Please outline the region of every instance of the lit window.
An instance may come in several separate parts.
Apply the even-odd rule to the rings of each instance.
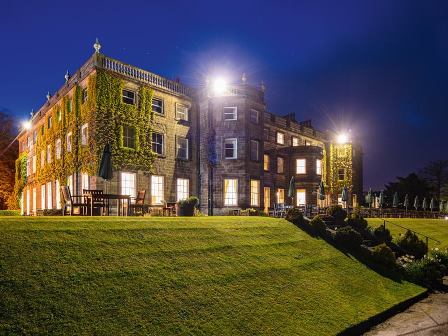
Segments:
[[[46,188],[45,184],[42,184],[41,187],[41,209],[46,209],[46,204],[45,206],[46,200]]]
[[[51,145],[47,145],[47,163],[51,163],[52,159],[51,154]]]
[[[268,128],[264,128],[263,135],[264,135],[264,139],[265,141],[269,141],[269,130]]]
[[[123,147],[136,149],[136,134],[135,127],[126,125],[123,125],[122,128],[123,132],[122,137]]]
[[[34,130],[33,135],[33,143],[37,143],[37,130]]]
[[[297,137],[292,137],[292,146],[299,146],[299,138]]]
[[[157,176],[153,175],[152,177],[151,175],[151,204],[154,205],[161,205],[164,200],[164,177],[162,176]]]
[[[137,197],[136,196],[136,174],[134,173],[122,172],[121,171],[120,178],[121,195],[127,195],[133,198]]]
[[[296,174],[306,174],[306,159],[296,159]]]
[[[281,157],[277,157],[277,173],[282,174],[284,173],[284,159]]]
[[[338,179],[339,181],[343,181],[345,178],[345,169],[343,168],[339,169],[338,170]]]
[[[224,179],[224,205],[227,206],[237,206],[238,202],[238,180],[236,179]]]
[[[177,119],[182,120],[188,121],[188,107],[184,105],[180,104],[176,104],[176,117]]]
[[[224,107],[223,110],[224,116],[224,120],[229,121],[233,120],[237,120],[237,107]]]
[[[122,102],[126,104],[133,105],[135,104],[135,92],[130,90],[124,89],[122,91]]]
[[[26,215],[30,215],[30,189],[27,189],[26,192]]]
[[[60,159],[61,157],[61,139],[57,139],[55,145],[56,155],[56,159]]]
[[[45,151],[43,150],[41,150],[40,161],[40,167],[42,168],[45,164]]]
[[[250,180],[250,205],[258,207],[260,204],[260,181],[258,180]]]
[[[189,179],[179,178],[177,178],[177,189],[176,187],[177,195],[177,201],[183,200],[188,198],[189,196]]]
[[[160,133],[153,132],[152,135],[152,151],[160,155],[164,155],[164,135]]]
[[[259,159],[259,141],[255,140],[251,140],[250,145],[251,143],[250,150],[250,157],[252,161],[258,161]]]
[[[50,182],[48,182],[46,187],[47,195],[47,203],[46,208],[48,209],[52,209],[52,183]]]
[[[37,166],[36,168],[37,163],[36,156],[32,156],[32,173],[35,174],[36,172],[36,170]]]
[[[299,206],[307,205],[306,204],[306,190],[304,189],[297,189],[296,192],[296,197],[297,201],[296,205]]]
[[[61,209],[61,205],[60,194],[61,194],[60,189],[60,185],[59,180],[56,180],[55,183],[55,195],[56,209]]]
[[[86,123],[81,126],[81,144],[82,146],[86,146],[88,142],[88,124]]]
[[[309,140],[305,140],[305,146],[311,146],[312,144]]]
[[[48,117],[48,124],[47,125],[48,129],[51,129],[52,125],[52,117],[50,117],[52,116]]]
[[[264,155],[264,161],[263,163],[264,171],[269,171],[270,159],[269,155],[265,154]]]
[[[155,98],[155,96],[152,100],[152,110],[154,113],[163,114],[164,114],[164,107],[163,100],[159,98]]]
[[[84,193],[84,190],[89,190],[90,188],[89,182],[89,178],[88,174],[82,173],[81,176],[81,188]]]
[[[66,142],[67,152],[71,152],[72,148],[72,134],[73,133],[69,132],[66,137]]]
[[[189,143],[187,138],[179,137],[177,137],[176,140],[177,141],[176,148],[177,158],[187,160],[189,159]]]
[[[32,207],[34,215],[35,213],[36,215],[37,205],[37,190],[38,189],[34,188],[32,190],[33,207]]]
[[[88,93],[87,88],[84,88],[82,91],[82,103],[85,103],[86,102],[88,97]]]
[[[256,124],[260,123],[259,122],[259,111],[255,110],[256,109],[251,109],[250,114],[250,121]]]
[[[67,102],[67,112],[71,112],[72,107],[72,103],[70,97]]]
[[[318,175],[322,175],[322,160],[318,159],[316,161],[316,174]]]
[[[270,204],[270,187],[264,187],[264,208],[266,212],[269,210]]]
[[[59,123],[62,119],[62,115],[60,110],[58,109],[56,113],[57,120]]]
[[[284,133],[280,132],[277,132],[276,135],[276,140],[277,144],[284,144],[285,142],[285,137]]]
[[[276,195],[277,201],[277,203],[284,203],[285,199],[285,190],[282,188],[278,188],[277,191]]]
[[[69,175],[67,178],[67,185],[71,194],[71,195],[75,195],[76,193],[74,192],[73,185],[73,179],[72,175]]]
[[[235,138],[231,138],[229,139],[225,139],[224,141],[225,159],[236,159],[237,157],[237,139]]]

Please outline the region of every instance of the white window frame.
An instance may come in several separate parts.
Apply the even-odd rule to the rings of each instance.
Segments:
[[[153,132],[151,135],[151,148],[155,154],[163,156],[165,155],[165,134],[160,132]],[[159,153],[155,151],[153,149],[153,144],[159,144],[161,145],[162,149],[162,153]],[[153,139],[153,135],[156,134],[161,135],[162,143],[157,142],[157,143],[154,142]]]
[[[300,159],[296,159],[296,174],[306,174],[306,159],[304,158],[298,158]]]
[[[26,215],[30,215],[31,206],[30,205],[30,190],[29,187],[26,191]]]
[[[259,207],[260,205],[260,180],[251,179],[250,182],[250,205],[252,206]]]
[[[292,138],[292,146],[294,147],[299,146],[299,138],[294,136]]]
[[[46,203],[47,209],[51,209],[53,208],[52,195],[52,182],[50,181],[46,183],[47,200],[47,205]]]
[[[69,175],[68,177],[67,175],[67,187],[69,187],[70,194],[73,196],[73,195],[77,195],[76,194],[73,189],[73,175]]]
[[[158,97],[153,97],[151,105],[151,111],[159,115],[163,115],[165,114],[164,107],[164,100],[162,98]],[[154,103],[156,100],[161,102],[161,112],[156,111],[152,108],[155,106],[159,107],[157,106],[159,105],[154,105]]]
[[[284,205],[285,201],[285,189],[283,188],[277,188],[276,195],[277,204],[283,203]]]
[[[270,156],[268,154],[264,154],[263,157],[263,167],[264,171],[269,171],[270,165]]]
[[[85,173],[81,173],[81,193],[82,193],[84,189],[89,190],[90,188],[90,186],[89,175]]]
[[[322,160],[320,159],[316,159],[316,174],[318,175],[322,175]]]
[[[46,209],[46,186],[47,185],[43,184],[41,186],[41,210]]]
[[[121,100],[123,104],[132,105],[136,105],[136,99],[137,95],[136,91],[128,88],[123,88],[121,91]],[[130,97],[125,96],[124,93],[125,91],[134,93],[133,94],[132,103],[125,102],[124,99],[130,99]]]
[[[55,151],[56,159],[60,159],[61,157],[61,150],[62,152],[61,144],[61,140],[60,138],[56,140],[55,147]]]
[[[47,163],[51,163],[52,162],[51,151],[51,146],[49,143],[47,146]]]
[[[179,103],[176,103],[175,106],[175,110],[176,119],[181,120],[188,121],[189,119],[189,109],[187,105]],[[182,110],[183,108],[183,112]]]
[[[238,111],[237,107],[233,106],[224,106],[223,109],[223,120],[226,121],[236,121],[238,118]],[[231,109],[233,111],[228,111]],[[230,119],[229,117],[230,115]]]
[[[178,201],[186,199],[189,197],[189,184],[190,180],[185,178],[177,178],[176,183],[176,200]]]
[[[40,155],[40,166],[41,168],[44,167],[45,163],[45,151],[46,150],[42,149]]]
[[[186,137],[176,137],[176,157],[183,160],[189,160],[189,139]],[[185,157],[183,157],[179,155],[179,151],[181,148],[180,144],[180,140],[183,141],[185,141],[186,145],[185,152]]]
[[[285,172],[285,159],[283,157],[279,156],[277,156],[277,173],[280,174],[284,174]],[[279,169],[280,165],[282,168],[281,170]],[[282,162],[281,166],[280,164],[279,163]]]
[[[128,195],[132,198],[136,198],[137,190],[136,184],[136,180],[137,178],[136,173],[130,172],[120,172],[120,194],[123,195]]]
[[[32,162],[32,173],[35,174],[37,169],[37,162],[36,157],[34,154],[31,158]]]
[[[284,145],[285,143],[285,134],[283,132],[277,131],[276,134],[276,143],[279,144]]]
[[[32,197],[33,203],[32,210],[34,214],[36,214],[37,208],[37,190],[35,186],[32,190]]]
[[[67,152],[71,152],[72,150],[72,132],[68,132],[70,133],[67,133],[66,138],[66,144]]]
[[[224,179],[223,184],[223,190],[224,206],[237,206],[238,204],[238,179]]]
[[[228,138],[224,139],[224,158],[227,159],[237,159],[238,157],[238,143],[237,138]],[[231,156],[227,156],[227,147],[225,146],[229,145],[227,144],[232,145],[233,151],[233,155]],[[230,147],[229,150],[231,149]]]
[[[88,142],[89,135],[88,132],[88,123],[86,123],[81,126],[81,145],[83,146],[87,146]]]
[[[55,193],[56,209],[61,209],[61,201],[60,197],[61,193],[60,188],[60,184],[59,180],[55,180]]]
[[[151,175],[151,204],[154,205],[163,205],[164,199],[164,176],[156,175]]]
[[[301,189],[296,189],[296,205],[298,206],[302,206],[306,205],[306,189],[300,188]]]

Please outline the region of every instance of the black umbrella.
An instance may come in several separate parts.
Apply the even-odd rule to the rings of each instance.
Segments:
[[[290,180],[288,191],[288,198],[289,196],[292,200],[292,205],[294,205],[294,201],[295,185],[295,178],[293,175]]]
[[[104,180],[108,180],[112,179],[113,174],[112,165],[112,156],[110,146],[110,144],[106,144],[104,147],[103,153],[101,159],[98,174],[98,176],[103,178]]]

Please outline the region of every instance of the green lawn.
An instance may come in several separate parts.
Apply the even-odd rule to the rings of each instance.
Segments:
[[[438,245],[435,241],[429,240],[429,244],[430,248],[436,247],[443,248],[448,248],[448,220],[440,219],[429,219],[407,218],[400,219],[396,218],[386,218],[386,221],[397,224],[438,240],[442,243]],[[386,227],[390,230],[393,237],[395,237],[406,232],[406,229],[401,228],[386,222]],[[369,225],[375,227],[380,225],[383,223],[383,219],[377,218],[372,218],[368,220]]]
[[[407,282],[397,282],[381,276],[320,240],[311,237],[285,220],[259,217],[136,218],[74,218],[40,217],[36,218],[2,217],[0,221],[0,334],[133,335],[331,335],[422,292],[423,288]]]

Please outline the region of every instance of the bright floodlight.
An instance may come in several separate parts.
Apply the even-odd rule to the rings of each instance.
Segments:
[[[21,123],[23,124],[22,125],[23,129],[28,130],[32,129],[31,128],[31,122],[29,121],[25,121]]]
[[[213,83],[213,91],[215,95],[221,95],[225,93],[227,89],[227,85],[226,81],[222,78],[217,78]]]
[[[338,134],[336,139],[339,144],[344,144],[348,142],[349,140],[349,135],[346,133],[341,133],[339,134]]]
[[[448,216],[445,216],[445,220],[448,220]]]

